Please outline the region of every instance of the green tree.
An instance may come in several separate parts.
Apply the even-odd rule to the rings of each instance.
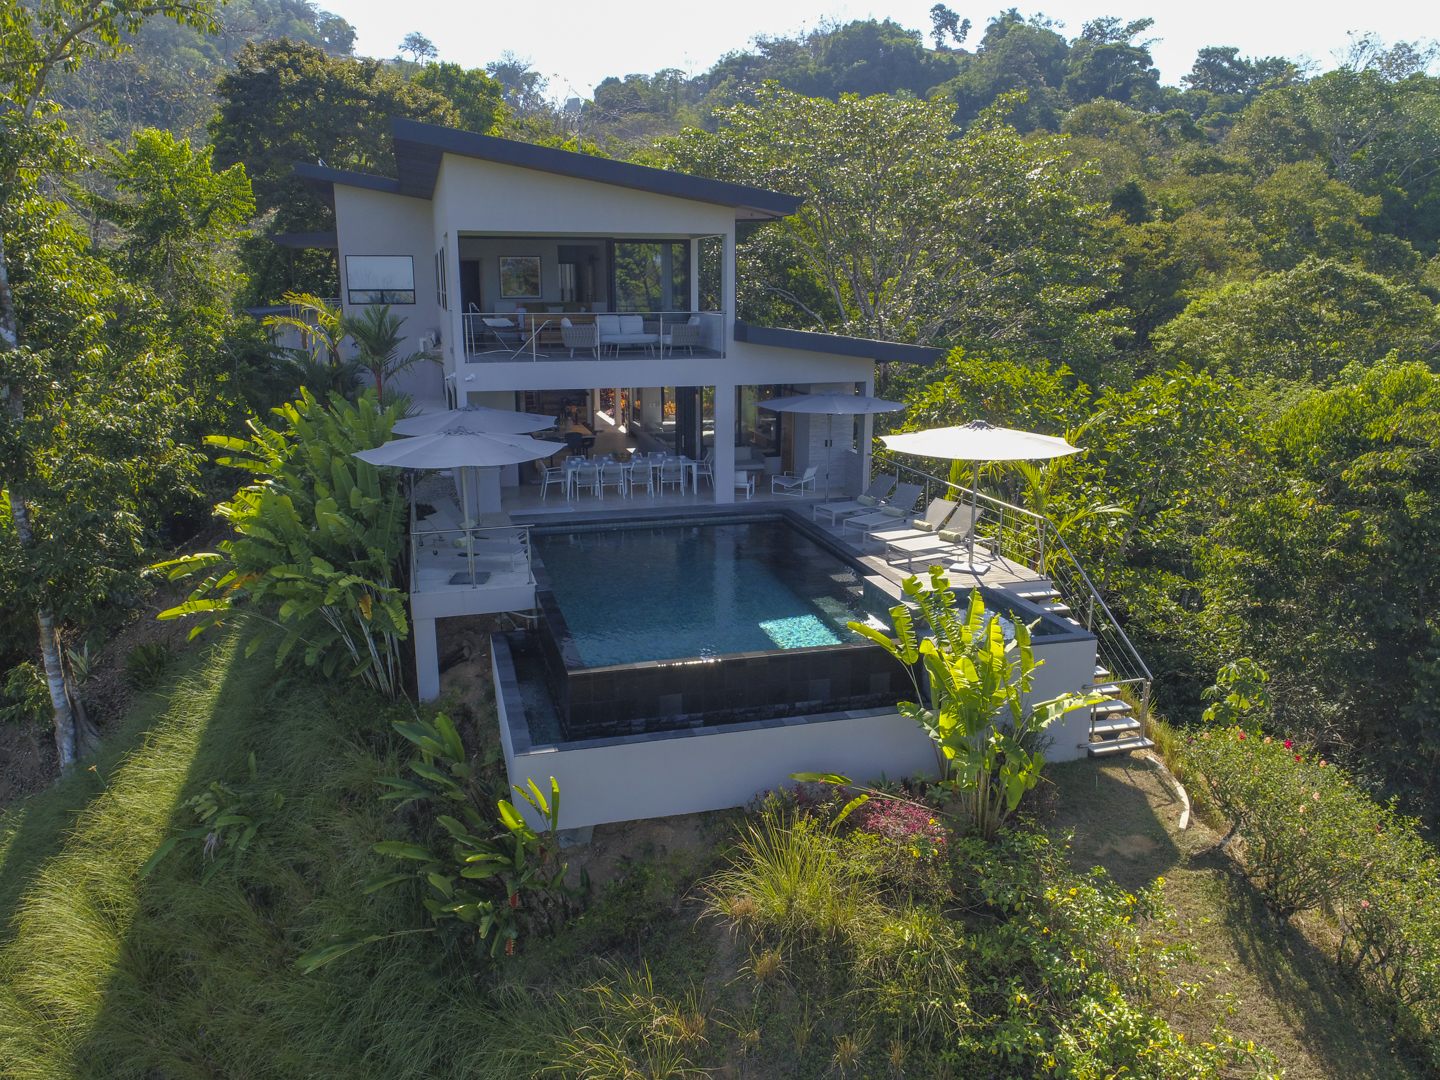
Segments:
[[[1267,377],[1326,384],[1351,363],[1370,365],[1394,351],[1404,360],[1432,358],[1440,342],[1435,306],[1418,288],[1397,284],[1352,266],[1311,258],[1289,271],[1229,285],[1196,298],[1181,315],[1155,333],[1154,340],[1161,361],[1230,372],[1241,377]]]
[[[454,122],[463,129],[483,134],[490,133],[495,124],[504,117],[503,88],[482,69],[466,69],[456,64],[441,62],[428,64],[410,79],[412,84],[445,97],[453,104],[455,114]]]
[[[1273,727],[1352,759],[1386,794],[1400,795],[1411,809],[1433,817],[1440,793],[1440,543],[1440,379],[1424,364],[1386,360],[1367,370],[1354,365],[1331,390],[1309,395],[1278,416],[1267,432],[1275,450],[1265,468],[1198,547],[1206,602],[1199,619],[1226,660],[1249,655],[1270,671]]]
[[[191,26],[214,27],[213,0],[37,0],[31,3],[8,0],[0,6],[0,363],[5,367],[7,437],[23,444],[33,425],[27,428],[26,391],[55,384],[40,377],[47,362],[32,350],[11,285],[9,229],[16,225],[15,205],[31,193],[33,179],[41,172],[74,164],[74,148],[55,119],[55,107],[48,97],[54,76],[96,55],[113,55],[125,50],[124,35],[136,32],[150,17],[159,15]],[[35,613],[47,683],[55,713],[57,747],[62,768],[68,768],[82,749],[60,656],[55,624],[55,591],[35,571],[44,549],[30,506],[34,499],[57,495],[45,487],[45,471],[34,465],[38,452],[6,454],[5,477],[16,560],[31,588],[25,591],[26,609]]]
[[[125,230],[116,252],[125,278],[146,283],[171,307],[213,307],[226,301],[239,282],[226,257],[253,214],[255,205],[250,183],[242,164],[218,173],[213,170],[208,152],[199,152],[165,131],[147,130],[136,134],[133,147],[124,153],[113,151],[108,171],[119,192],[115,198],[88,196],[86,201],[108,220]]]
[[[244,46],[231,70],[216,83],[221,103],[210,126],[215,162],[222,169],[243,162],[253,186],[259,222],[265,233],[326,232],[335,229],[333,211],[301,184],[293,172],[294,162],[323,162],[332,167],[394,176],[390,117],[402,117],[446,125],[456,118],[455,108],[444,95],[404,79],[379,60],[329,56],[320,48],[285,40]],[[292,290],[331,297],[338,293],[338,272],[332,252],[307,250],[296,253],[293,271],[285,255],[262,235],[242,242],[239,256],[250,277],[248,299],[265,304]]]
[[[877,96],[828,102],[766,86],[755,104],[726,110],[719,133],[688,131],[662,145],[666,162],[675,168],[805,196],[800,213],[762,229],[757,253],[768,265],[748,264],[761,287],[789,305],[793,322],[869,338],[924,343],[945,340],[1033,350],[1041,355],[1067,355],[1078,369],[1106,350],[1124,313],[1094,311],[1107,280],[1103,264],[1088,243],[1096,215],[1078,199],[1073,175],[1062,168],[1064,149],[1051,140],[1024,140],[995,110],[963,134],[954,129],[947,105]],[[792,280],[797,268],[825,302],[812,308]]]

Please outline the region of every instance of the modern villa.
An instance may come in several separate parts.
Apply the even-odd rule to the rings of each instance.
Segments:
[[[511,782],[560,780],[564,828],[739,805],[796,771],[831,770],[869,778],[936,770],[929,741],[894,705],[913,694],[907,672],[883,650],[845,628],[850,619],[883,626],[905,575],[954,550],[896,547],[886,532],[924,512],[969,514],[985,565],[950,577],[959,592],[979,586],[991,611],[1037,625],[1038,696],[1099,686],[1111,703],[1070,715],[1055,737],[1054,757],[1123,751],[1141,746],[1150,675],[1051,524],[1043,518],[917,470],[924,461],[873,460],[870,416],[793,413],[765,408],[797,394],[874,395],[880,364],[933,364],[941,350],[745,324],[736,319],[736,229],[796,213],[801,200],[791,195],[398,119],[393,124],[398,180],[300,163],[296,174],[335,210],[337,233],[277,240],[336,250],[345,312],[383,304],[405,319],[403,354],[426,349],[441,358],[408,371],[402,385],[423,412],[478,406],[551,419],[512,428],[564,446],[533,462],[427,478],[417,485],[408,570],[420,697],[441,692],[435,620],[508,611],[522,629],[492,636],[495,689]]]

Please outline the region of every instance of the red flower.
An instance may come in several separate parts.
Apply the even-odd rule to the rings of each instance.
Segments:
[[[1238,736],[1239,740],[1243,741],[1246,737],[1246,734],[1244,732],[1240,732]]]
[[[1295,755],[1295,760],[1298,762],[1302,761],[1302,756],[1298,754]]]
[[[1293,745],[1293,740],[1287,739],[1283,742],[1283,747],[1287,750],[1291,750]]]

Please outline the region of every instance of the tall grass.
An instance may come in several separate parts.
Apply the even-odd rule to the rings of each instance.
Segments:
[[[372,946],[307,977],[292,962],[304,949],[333,935],[424,926],[419,898],[405,891],[362,898],[362,882],[381,868],[371,844],[400,834],[392,811],[375,800],[374,776],[397,768],[384,703],[364,690],[275,678],[271,658],[245,658],[232,637],[171,686],[147,737],[117,764],[106,789],[91,799],[69,832],[26,879],[10,939],[0,950],[0,1070],[7,1078],[130,1077],[516,1077],[533,1072],[537,1053],[561,1037],[550,1013],[525,997],[493,1000],[472,964],[449,963],[431,935],[415,935]],[[176,820],[177,804],[215,779],[246,780],[245,758],[255,751],[261,788],[286,796],[280,817],[262,830],[238,873],[221,872],[202,888],[196,853],[171,855],[143,882],[135,873]],[[15,851],[33,843],[23,820],[8,846]],[[41,804],[74,798],[62,789],[42,797]]]

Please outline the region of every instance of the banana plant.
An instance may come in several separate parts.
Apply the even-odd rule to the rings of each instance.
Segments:
[[[286,428],[274,431],[251,418],[249,439],[212,436],[206,442],[232,452],[218,462],[256,474],[258,480],[215,509],[235,529],[235,536],[217,549],[152,566],[175,581],[205,575],[185,602],[161,613],[159,619],[197,618],[191,637],[242,614],[259,628],[247,647],[251,654],[265,642],[278,639],[277,666],[299,649],[304,662],[329,675],[344,669],[391,698],[402,693],[399,642],[409,635],[402,590],[392,584],[402,543],[405,508],[394,469],[381,469],[353,457],[354,451],[382,445],[404,410],[398,405],[382,410],[372,390],[353,404],[333,394],[327,408],[305,389],[298,401],[275,410]]]
[[[1036,669],[1044,663],[1033,655],[1029,625],[1016,621],[1013,641],[1007,643],[998,616],[987,611],[978,589],[972,592],[963,617],[944,571],[932,566],[928,590],[915,575],[903,582],[904,595],[921,613],[930,633],[921,637],[909,604],[890,609],[895,638],[857,621],[848,627],[885,648],[907,668],[918,700],[899,703],[900,713],[916,721],[931,737],[940,771],[940,783],[954,794],[971,826],[992,841],[1026,792],[1037,784],[1044,764],[1044,752],[1025,749],[1032,737],[1071,711],[1099,703],[1104,698],[1096,694],[1069,693],[1026,705]]]

